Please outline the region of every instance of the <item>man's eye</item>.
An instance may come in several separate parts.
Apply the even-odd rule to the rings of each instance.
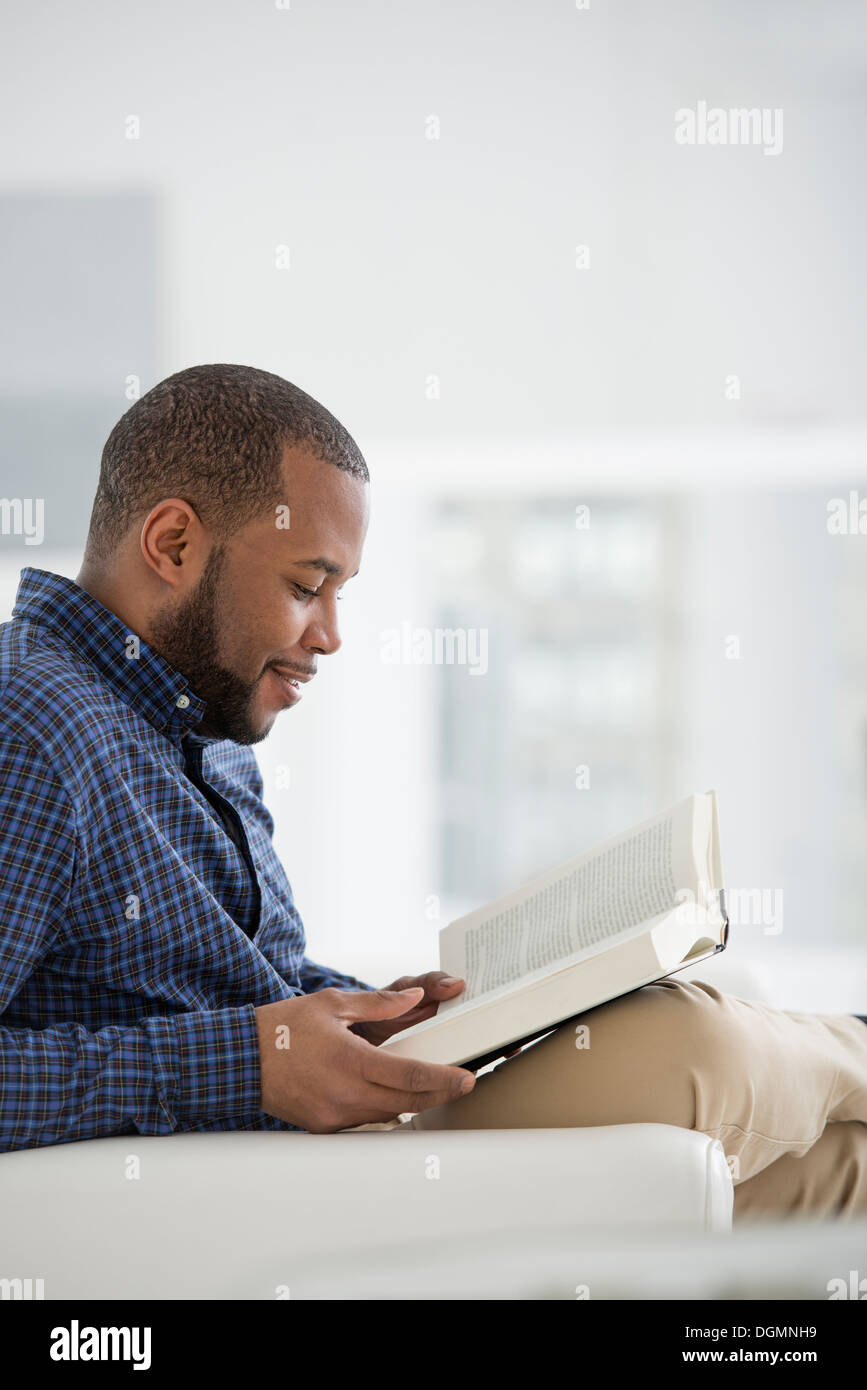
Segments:
[[[305,598],[310,598],[318,596],[318,591],[307,588],[299,583],[292,581],[294,588],[299,595]],[[339,592],[335,597],[339,600],[343,597]]]

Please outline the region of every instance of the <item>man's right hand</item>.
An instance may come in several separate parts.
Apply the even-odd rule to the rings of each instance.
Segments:
[[[456,1099],[474,1088],[475,1079],[466,1069],[396,1057],[349,1030],[354,1021],[394,1018],[414,1007],[424,992],[420,986],[404,990],[355,991],[327,988],[255,1008],[259,1045],[262,1111],[313,1133],[330,1133],[363,1124],[389,1121],[404,1113],[415,1113]]]

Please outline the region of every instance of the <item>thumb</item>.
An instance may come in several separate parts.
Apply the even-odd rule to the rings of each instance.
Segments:
[[[397,991],[384,989],[365,991],[347,991],[340,1011],[343,1016],[355,1020],[367,1020],[384,1019],[399,1016],[415,1006],[424,995],[424,987],[416,986]]]

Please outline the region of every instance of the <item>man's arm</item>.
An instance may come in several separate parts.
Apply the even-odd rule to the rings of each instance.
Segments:
[[[305,956],[300,971],[300,976],[302,987],[305,993],[312,993],[325,988],[331,987],[354,990],[372,990],[377,987],[360,981],[354,977],[317,964]]]
[[[108,1026],[92,1033],[75,1022],[61,1022],[41,1030],[5,1023],[4,1014],[22,986],[39,967],[62,931],[67,905],[86,852],[68,794],[40,750],[23,741],[5,739],[0,742],[0,1044],[0,1152],[101,1136],[132,1128],[142,1134],[168,1134],[182,1121],[194,1122],[260,1113],[260,1084],[258,1036],[254,1005],[150,1018],[135,1026]]]
[[[181,1123],[259,1114],[260,1073],[255,1008],[250,1006],[151,1018],[133,1027],[107,1027],[91,1033],[79,1024],[65,1023],[42,1030],[0,1026],[0,1152],[105,1136],[131,1130],[144,1135],[171,1134]]]

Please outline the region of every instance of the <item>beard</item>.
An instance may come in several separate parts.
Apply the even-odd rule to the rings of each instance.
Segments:
[[[247,682],[217,659],[225,614],[223,578],[226,559],[225,546],[218,546],[210,553],[198,585],[179,605],[158,611],[151,619],[151,646],[189,681],[191,692],[206,703],[206,711],[196,730],[206,735],[230,739],[240,744],[251,744],[262,740],[269,730],[255,727],[251,716],[251,703],[260,678]]]

